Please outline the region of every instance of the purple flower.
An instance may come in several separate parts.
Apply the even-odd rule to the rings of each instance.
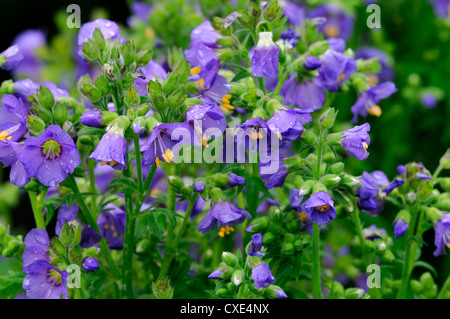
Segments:
[[[88,257],[83,260],[82,266],[85,271],[90,272],[96,271],[99,267],[99,264],[96,258],[94,257]]]
[[[435,223],[435,243],[436,249],[433,253],[436,257],[440,255],[445,254],[445,247],[449,248],[450,250],[450,213],[446,213],[441,215],[441,219]]]
[[[253,266],[252,272],[251,279],[254,280],[256,289],[265,288],[269,287],[271,283],[275,282],[275,278],[272,274],[269,265],[268,265],[264,263],[260,263],[260,264],[254,267]]]
[[[304,125],[312,120],[310,113],[314,110],[312,109],[292,109],[276,110],[272,118],[267,121],[267,125],[271,132],[272,133],[277,135],[280,140],[285,141],[293,141],[299,139],[302,135]]]
[[[402,235],[406,233],[409,227],[409,224],[407,223],[402,219],[398,219],[394,224],[394,234],[395,238],[401,237]]]
[[[262,214],[268,212],[271,206],[280,206],[280,203],[277,201],[273,199],[269,198],[267,198],[258,205],[256,213],[258,214]]]
[[[211,21],[204,21],[197,27],[192,30],[191,35],[191,42],[194,43],[201,43],[209,47],[214,48],[218,48],[218,45],[216,43],[221,37],[221,36],[212,26],[210,22]]]
[[[108,165],[112,167],[117,170],[125,170],[127,163],[127,158],[126,154],[127,150],[127,143],[125,138],[123,129],[116,125],[111,125],[98,144],[94,152],[88,157],[97,161],[102,165]]]
[[[394,93],[398,91],[393,82],[385,82],[377,86],[370,88],[366,91],[362,92],[355,104],[350,108],[354,116],[351,122],[356,123],[359,114],[360,115],[365,118],[368,114],[379,117],[382,113],[381,109],[377,104],[383,99],[390,97]]]
[[[195,181],[194,184],[193,188],[195,192],[202,192],[204,191],[205,183],[204,181]]]
[[[17,45],[19,49],[23,56],[22,61],[14,68],[13,72],[15,77],[29,77],[36,81],[41,81],[40,69],[44,62],[38,57],[37,52],[38,49],[46,45],[46,36],[42,31],[38,30],[26,30],[22,32],[14,39],[13,44]]]
[[[19,187],[23,187],[29,182],[30,178],[25,169],[22,163],[18,158],[18,154],[20,154],[24,147],[22,144],[6,140],[7,142],[0,141],[0,161],[7,167],[11,166],[10,177],[10,182],[15,185]]]
[[[434,11],[437,16],[445,18],[446,17],[450,16],[450,0],[430,0],[430,1],[433,6]]]
[[[143,2],[139,1],[135,1],[131,4],[130,8],[134,16],[138,17],[140,19],[144,22],[148,22],[148,18],[152,10],[151,6]]]
[[[1,53],[0,54],[1,68],[6,70],[10,70],[14,68],[22,61],[23,57],[23,55],[18,45],[16,44],[17,45],[13,45]]]
[[[147,87],[149,81],[154,81],[158,79],[165,80],[167,76],[167,73],[163,67],[159,64],[152,60],[144,67],[139,68],[138,71],[141,77],[137,78],[135,86],[140,96],[148,96]]]
[[[304,64],[305,69],[310,71],[318,69],[322,64],[320,60],[313,56],[310,56],[306,57],[303,64]]]
[[[370,131],[370,124],[366,123],[360,126],[355,126],[354,128],[343,131],[343,138],[340,142],[344,149],[354,155],[358,160],[362,160],[366,159],[369,155],[367,149],[370,144],[370,135],[366,132]]]
[[[218,72],[220,68],[220,61],[218,60],[219,54],[212,48],[206,45],[201,42],[193,42],[189,50],[184,51],[185,56],[187,61],[191,66],[191,75],[190,79],[193,80],[199,89],[200,90],[206,90],[211,88],[216,78]]]
[[[237,175],[233,173],[230,173],[228,176],[230,180],[228,183],[229,188],[230,187],[233,187],[241,185],[245,183],[245,178],[241,176]]]
[[[295,30],[288,28],[285,32],[280,35],[280,37],[286,44],[288,49],[293,49],[297,44],[300,37],[300,36]]]
[[[97,223],[100,229],[102,235],[106,240],[110,249],[123,249],[123,234],[125,233],[126,213],[115,205],[111,203],[105,206],[102,213],[97,217]]]
[[[313,82],[305,81],[299,84],[295,76],[290,76],[285,82],[280,90],[280,94],[283,98],[283,105],[296,105],[302,109],[307,109],[311,108],[314,110],[318,110],[322,108],[326,97],[324,90]]]
[[[437,100],[436,96],[431,92],[427,92],[423,94],[420,99],[421,104],[426,107],[431,109],[436,107],[438,101]]]
[[[144,152],[144,165],[150,165],[155,164],[159,167],[161,159],[170,164],[176,156],[177,156],[183,145],[190,142],[190,135],[188,127],[182,123],[167,123],[159,125],[151,131],[147,141],[141,148],[141,152]]]
[[[259,170],[260,177],[264,181],[264,185],[266,189],[270,189],[276,187],[280,187],[284,185],[284,182],[288,174],[287,172],[288,166],[283,162],[284,158],[283,154],[276,153],[272,156],[263,151],[260,155]]]
[[[23,266],[23,272],[28,275],[23,279],[22,285],[29,299],[61,299],[61,296],[68,300],[68,293],[66,283],[68,276],[68,272],[60,270],[50,264],[51,259],[49,253],[49,247],[50,240],[45,230],[34,228],[26,236],[24,242],[26,248],[22,256]]]
[[[104,120],[104,116],[103,116],[101,111],[99,110],[92,110],[84,112],[80,119],[82,124],[91,127],[101,128],[103,127],[102,122]]]
[[[18,98],[13,95],[8,94],[4,94],[1,99],[0,112],[0,141],[6,142],[6,140],[15,142],[20,140],[24,134],[28,131],[26,123],[29,112],[28,108],[24,104],[21,98]]]
[[[219,269],[218,269],[214,271],[207,277],[210,279],[222,279],[222,277],[224,274],[224,272]]]
[[[379,228],[375,225],[372,225],[367,228],[364,228],[362,232],[363,233],[363,237],[368,240],[373,241],[377,239],[382,239],[383,236],[386,236],[387,233],[385,229],[381,228]]]
[[[304,196],[302,195],[300,195],[300,190],[298,189],[291,188],[289,194],[289,200],[291,208],[297,210],[297,211],[301,211],[301,204],[303,200]]]
[[[367,47],[357,50],[355,53],[355,59],[365,59],[378,58],[378,61],[381,67],[380,73],[368,73],[369,79],[369,83],[371,86],[375,86],[383,82],[392,80],[394,77],[394,72],[392,64],[391,59],[387,53],[383,51],[376,48]]]
[[[261,251],[262,245],[262,241],[263,237],[262,234],[259,233],[257,234],[252,235],[252,240],[249,245],[248,255],[253,256],[255,256],[264,257],[265,255],[266,254]]]
[[[325,23],[318,25],[318,31],[324,34],[329,38],[336,38],[340,37],[346,39],[350,38],[353,33],[354,22],[354,18],[343,11],[340,7],[332,5],[322,5],[312,10],[309,14],[309,18],[325,17],[326,19]]]
[[[356,71],[357,67],[356,62],[353,58],[347,56],[339,52],[329,49],[323,55],[321,59],[322,63],[321,67],[318,68],[319,75],[315,79],[315,83],[319,86],[328,90],[337,92],[340,86],[344,84]]]
[[[81,162],[77,147],[69,134],[56,125],[51,125],[38,137],[28,137],[25,141],[24,146],[18,157],[24,166],[28,175],[37,178],[44,186],[55,186],[66,178],[69,173],[73,173],[75,169]]]
[[[336,211],[334,207],[334,202],[332,197],[326,192],[322,191],[313,194],[305,203],[301,206],[302,211],[306,214],[308,218],[315,222],[320,226],[326,225],[327,224],[336,217]]]
[[[277,77],[279,73],[278,67],[279,59],[279,53],[280,49],[276,46],[272,39],[272,32],[260,32],[259,35],[259,40],[257,45],[253,51],[251,58],[251,63],[252,75],[256,77]]]
[[[91,22],[86,23],[82,25],[79,31],[77,43],[78,43],[78,54],[82,57],[82,51],[83,43],[87,43],[92,39],[95,29],[99,29],[105,39],[110,39],[113,41],[118,38],[120,39],[119,26],[114,22],[103,18],[99,18]]]
[[[191,106],[186,112],[185,117],[186,123],[188,126],[192,137],[191,144],[194,145],[208,147],[208,142],[211,138],[221,136],[227,126],[227,122],[220,107],[209,103],[203,103],[205,104]]]
[[[58,211],[57,220],[55,228],[55,233],[58,237],[65,222],[70,223],[77,225],[82,228],[81,236],[80,247],[85,248],[91,247],[97,243],[100,239],[101,235],[95,231],[90,227],[80,222],[77,217],[79,208],[75,203],[70,206],[65,204],[60,207]]]
[[[287,17],[288,21],[293,25],[300,27],[305,18],[305,10],[301,6],[294,2],[290,1],[283,1],[279,3],[282,6],[283,10],[283,15]]]
[[[363,172],[362,176],[360,180],[362,187],[356,190],[356,196],[359,197],[358,204],[362,211],[372,216],[377,216],[383,208],[384,204],[384,198],[391,193],[393,189],[402,185],[403,185],[404,181],[403,179],[396,179],[390,183],[386,175],[381,171],[375,171],[371,173]]]
[[[344,39],[340,38],[330,38],[328,39],[329,47],[330,49],[338,52],[343,53],[346,47],[346,43]]]
[[[400,165],[397,167],[397,171],[398,175],[404,175],[402,174],[406,173],[407,169],[407,166],[405,165]]]
[[[266,121],[260,118],[252,118],[243,123],[236,126],[236,127],[241,129],[236,133],[236,143],[239,145],[245,145],[245,148],[252,152],[258,152],[267,149],[268,145],[270,142],[270,133]]]
[[[224,200],[220,200],[215,204],[213,204],[210,210],[198,225],[198,230],[204,233],[208,232],[214,229],[216,226],[219,227],[219,236],[222,237],[234,230],[232,227],[243,222],[245,218],[252,219],[248,212],[235,206],[229,202]]]
[[[36,83],[29,79],[22,79],[24,80],[19,80],[14,83],[13,88],[13,92],[16,97],[22,98],[22,99],[24,103],[29,105],[28,101],[28,97],[36,93],[40,86]]]

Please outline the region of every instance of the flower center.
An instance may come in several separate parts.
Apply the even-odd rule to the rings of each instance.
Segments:
[[[324,29],[324,33],[329,37],[338,37],[340,33],[340,31],[339,27],[336,26],[331,24],[327,24]]]
[[[218,233],[218,234],[220,237],[224,237],[226,233],[226,235],[227,235],[231,234],[229,233],[235,230],[234,229],[233,227],[229,227],[228,225],[223,226],[225,227],[221,227]]]
[[[371,86],[375,86],[379,84],[379,79],[378,75],[374,74],[370,74],[368,77],[368,84]]]
[[[46,158],[54,159],[54,158],[59,156],[61,152],[61,147],[59,143],[56,141],[51,139],[47,141],[46,141],[43,146],[43,152]]]
[[[195,85],[201,86],[200,87],[203,91],[205,88],[205,80],[202,78],[201,78],[195,82]]]
[[[326,204],[325,205],[317,206],[316,209],[320,212],[325,212],[330,209],[330,205]]]
[[[345,72],[342,72],[339,76],[337,80],[336,79],[336,84],[339,84],[345,81],[345,76],[346,76]]]
[[[381,108],[377,105],[375,105],[373,106],[368,109],[368,113],[373,116],[380,117],[382,113],[382,112]]]
[[[230,102],[231,95],[228,94],[224,95],[223,95],[221,102],[223,103],[220,105],[219,106],[224,113],[229,113],[229,111],[234,109],[234,106],[231,105]]]
[[[49,272],[49,273],[50,280],[55,284],[57,285],[61,284],[62,280],[62,278],[61,274],[57,271],[53,269]]]
[[[9,132],[8,130],[3,130],[5,131],[0,132],[0,140],[4,142],[7,142],[4,140],[8,139],[9,141],[12,137]]]
[[[201,71],[200,67],[197,66],[197,67],[192,68],[190,71],[190,75],[195,75],[200,73]]]
[[[303,212],[299,213],[298,212],[299,219],[300,217],[301,222],[305,223],[308,219],[308,216]]]
[[[102,166],[107,165],[111,165],[109,166],[114,167],[117,163],[117,161],[101,161],[100,164]]]

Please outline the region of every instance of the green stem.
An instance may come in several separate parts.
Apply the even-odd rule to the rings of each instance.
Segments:
[[[447,287],[450,286],[450,277],[449,275],[447,279],[444,283],[437,297],[437,299],[446,299],[446,296],[445,296],[448,290]]]
[[[274,93],[274,97],[276,97],[279,93],[288,75],[288,71],[286,70],[280,78],[277,85],[275,90]]]
[[[171,247],[171,251],[170,252],[166,252],[160,271],[158,278],[162,278],[167,275],[170,267],[170,265],[174,257],[173,252],[173,251],[177,246],[181,237],[185,231],[189,223],[189,219],[193,209],[198,193],[195,193],[191,198],[189,202],[189,205],[183,220],[183,223],[180,228],[176,235],[175,239],[173,241],[170,246]]]
[[[96,165],[96,161],[89,158],[88,163],[89,172],[90,186],[90,192],[92,193],[91,198],[91,208],[92,214],[93,216],[97,216],[96,196],[97,190],[96,191],[95,180],[95,176],[94,169]]]
[[[359,217],[359,213],[360,213],[358,208],[356,208],[354,212],[351,215],[353,219],[355,225],[355,229],[357,233],[357,235],[359,239],[360,246],[362,253],[363,260],[366,268],[371,264],[370,259],[365,248],[364,243],[365,239],[362,231],[362,227],[361,222]],[[379,288],[374,287],[369,289],[369,293],[373,298],[377,299],[381,299],[381,294],[380,296]]]
[[[75,180],[74,176],[70,173],[67,178],[67,179],[74,194],[78,194],[78,204],[81,210],[83,217],[87,222],[91,228],[95,230],[97,233],[102,234],[96,222],[92,216],[86,204],[83,199]],[[120,274],[118,269],[111,255],[107,244],[105,239],[101,238],[98,244],[105,259],[113,275],[116,279],[120,278]]]
[[[322,299],[321,287],[320,272],[320,230],[319,225],[315,222],[313,222],[313,240],[312,245],[313,257],[313,261],[312,265],[313,267],[312,272],[313,294],[313,299]]]
[[[139,143],[139,135],[135,134],[134,136],[134,140],[136,157],[136,164],[137,174],[138,186],[139,192],[142,194],[144,192],[144,188],[142,174],[141,157]]]
[[[416,249],[413,249],[414,244],[416,244],[412,239],[414,234],[418,215],[417,207],[419,203],[413,209],[410,225],[406,234],[405,243],[406,247],[405,248],[405,258],[403,266],[402,275],[402,280],[400,289],[398,295],[398,299],[405,299],[409,285],[409,281],[410,275],[412,271],[415,254]]]
[[[30,191],[28,191],[29,196],[36,224],[36,227],[46,230],[45,223],[42,212],[41,206],[38,201],[36,192]]]
[[[131,194],[127,193],[126,192],[125,196],[126,224],[123,253],[123,267],[122,271],[123,279],[125,287],[125,291],[127,299],[134,299],[133,291],[132,270],[132,265],[134,249],[134,236],[136,219],[134,219],[132,198]],[[123,171],[123,176],[127,177],[131,177],[130,166],[128,165],[127,169]],[[140,152],[136,152],[137,155]],[[129,163],[129,160],[126,161]]]

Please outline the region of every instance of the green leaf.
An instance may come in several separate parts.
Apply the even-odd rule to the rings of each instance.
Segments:
[[[117,187],[122,188],[122,191],[126,193],[132,194],[137,192],[138,188],[137,183],[130,177],[122,176],[112,180],[109,184],[109,188],[112,188]]]

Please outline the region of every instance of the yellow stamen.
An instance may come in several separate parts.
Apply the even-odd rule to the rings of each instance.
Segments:
[[[298,215],[300,219],[302,222],[306,222],[308,220],[308,216],[303,212],[299,213],[298,214]]]
[[[162,192],[158,189],[152,189],[150,193],[150,197],[152,198],[156,198],[159,196],[156,196]]]
[[[208,147],[209,136],[208,136],[204,134],[203,133],[200,139],[201,144],[205,147]]]
[[[163,159],[168,163],[169,163],[173,160],[174,154],[170,149],[166,149],[165,153],[162,154]]]
[[[317,206],[316,208],[318,211],[323,212],[327,211],[330,207],[330,205],[326,204],[327,205]]]
[[[234,231],[234,228],[233,227],[229,227],[228,225],[223,226],[225,227],[221,227],[218,233],[218,235],[221,237],[225,237],[223,236],[227,235],[231,234],[229,233]]]
[[[190,71],[190,75],[195,75],[200,73],[201,71],[200,67],[197,66],[197,67],[192,68]]]
[[[450,243],[446,243],[447,247],[450,248]]]
[[[379,84],[379,79],[378,75],[374,74],[370,74],[369,76],[368,74],[368,84],[371,86],[375,86]]]
[[[339,76],[336,82],[338,84],[344,81],[345,79],[345,74],[346,76],[345,72],[342,72]]]
[[[368,113],[373,116],[380,117],[382,113],[382,112],[381,108],[377,105],[376,105],[372,106],[372,107],[368,109]]]
[[[201,78],[195,82],[195,85],[201,86],[200,87],[202,90],[205,89],[205,82],[203,78]]]
[[[219,106],[224,113],[229,113],[229,110],[233,110],[234,108],[234,106],[233,106],[228,103],[229,104],[223,104],[219,105]]]
[[[8,130],[3,130],[5,131],[0,132],[0,140],[4,142],[5,142],[6,139],[10,140],[13,137],[11,136],[10,135],[10,134]]]
[[[160,167],[160,161],[158,157],[156,157],[155,164],[158,166],[156,167]]]
[[[280,132],[278,130],[277,135],[280,141],[281,139],[282,141],[282,136]]]
[[[260,132],[255,130],[253,131],[249,134],[249,137],[254,140],[257,140],[262,138],[263,136],[264,135]]]
[[[106,223],[104,226],[104,229],[108,229],[109,227],[108,223],[107,225]]]
[[[108,165],[112,166],[112,167],[116,165],[117,163],[117,161],[101,161],[100,164],[101,166]]]
[[[338,37],[340,33],[340,32],[339,28],[333,25],[327,24],[324,29],[324,33],[329,37]]]
[[[369,149],[368,148],[368,144],[366,142],[362,142],[362,145],[365,150]]]

